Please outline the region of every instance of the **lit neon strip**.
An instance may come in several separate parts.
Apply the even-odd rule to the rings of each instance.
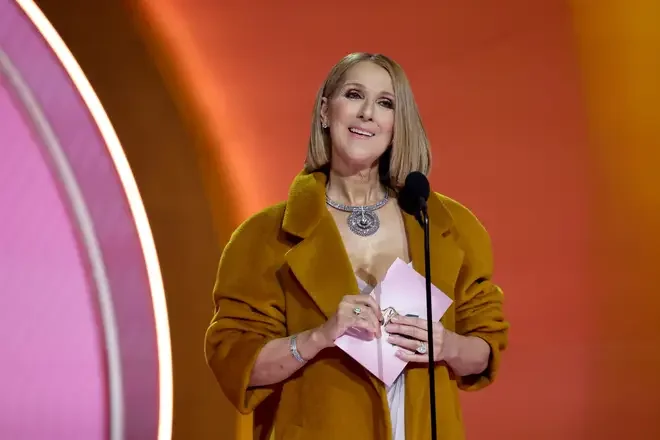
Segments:
[[[122,147],[109,119],[91,85],[69,49],[37,5],[31,0],[15,0],[37,28],[60,61],[86,104],[101,133],[121,181],[137,230],[146,266],[152,298],[156,329],[159,372],[159,397],[158,440],[170,440],[172,435],[173,407],[173,389],[172,358],[168,316],[164,288],[155,245],[146,214],[137,186]]]

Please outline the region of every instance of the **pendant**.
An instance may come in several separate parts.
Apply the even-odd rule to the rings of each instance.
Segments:
[[[360,210],[358,211],[354,211],[348,216],[347,223],[351,231],[357,235],[362,236],[370,236],[378,231],[380,224],[377,214],[373,211],[366,211]]]

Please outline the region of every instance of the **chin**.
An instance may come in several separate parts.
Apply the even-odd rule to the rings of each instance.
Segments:
[[[357,169],[359,170],[372,168],[372,167],[376,166],[378,160],[384,151],[379,153],[372,150],[370,151],[352,151],[349,153],[340,154],[344,163],[351,169]]]

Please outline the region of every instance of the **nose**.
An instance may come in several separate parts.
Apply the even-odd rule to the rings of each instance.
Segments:
[[[359,118],[367,121],[371,121],[373,118],[373,107],[374,103],[373,103],[368,100],[364,100],[362,107],[361,105],[360,111],[358,115]]]

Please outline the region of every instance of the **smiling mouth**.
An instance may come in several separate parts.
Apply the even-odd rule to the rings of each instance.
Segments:
[[[375,136],[375,133],[374,133],[364,130],[352,127],[348,130],[352,133],[361,137],[369,138]]]

